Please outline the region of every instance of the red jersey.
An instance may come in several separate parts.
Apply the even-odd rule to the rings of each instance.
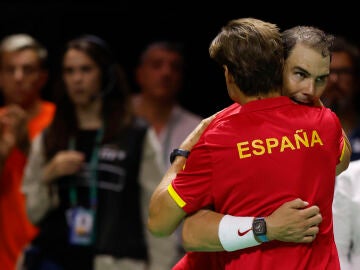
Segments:
[[[209,270],[217,270],[222,269],[222,267],[217,265],[216,257],[212,256],[210,252],[188,252],[173,266],[172,270],[200,270],[204,269]]]
[[[23,173],[27,158],[21,151],[15,148],[10,154],[5,163],[0,180],[0,268],[6,270],[11,270],[15,269],[16,262],[23,249],[35,236],[37,232],[37,228],[32,225],[28,220],[25,207],[25,200],[24,196],[21,192],[21,184]],[[28,124],[29,136],[32,139],[46,127],[52,120],[55,110],[55,104],[46,101],[42,101],[40,113],[30,120]]]
[[[192,150],[184,170],[180,172],[169,187],[169,192],[180,207],[189,214],[211,205],[216,212],[238,216],[267,216],[284,203],[296,198],[300,198],[320,207],[323,219],[319,232],[314,242],[310,244],[299,244],[271,241],[262,245],[233,252],[209,252],[207,256],[214,256],[218,265],[223,269],[297,269],[319,269],[336,270],[340,269],[337,252],[333,235],[332,206],[335,178],[335,169],[342,157],[344,142],[340,123],[336,115],[326,107],[312,107],[296,104],[287,97],[278,97],[249,102],[243,106],[235,104],[220,112],[210,124]]]

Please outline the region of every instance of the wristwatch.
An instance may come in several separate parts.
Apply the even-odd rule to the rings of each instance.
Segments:
[[[170,162],[173,163],[177,155],[178,156],[182,156],[186,158],[189,156],[190,152],[191,151],[176,148],[176,149],[173,150],[170,155]]]
[[[254,234],[256,238],[262,242],[268,242],[269,240],[266,235],[267,230],[265,218],[263,217],[255,217],[252,224],[252,229]]]

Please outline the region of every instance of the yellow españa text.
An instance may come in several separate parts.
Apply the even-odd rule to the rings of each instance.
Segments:
[[[283,136],[279,138],[275,138],[255,139],[251,141],[245,141],[237,143],[237,147],[240,159],[247,158],[251,157],[253,155],[257,156],[267,154],[271,154],[276,151],[280,153],[289,150],[298,150],[304,147],[306,148],[313,147],[317,145],[323,146],[323,143],[317,131],[315,130],[309,131],[305,131],[301,129],[295,132],[292,136]]]

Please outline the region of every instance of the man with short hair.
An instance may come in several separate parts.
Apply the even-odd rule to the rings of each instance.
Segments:
[[[2,269],[14,269],[19,256],[24,248],[33,238],[37,234],[37,229],[29,221],[26,214],[24,196],[20,191],[23,172],[26,162],[31,140],[51,122],[55,109],[54,104],[41,98],[41,91],[47,82],[48,74],[46,65],[47,57],[47,49],[32,37],[26,34],[15,34],[5,37],[0,44],[0,75],[1,91],[4,105],[0,110],[0,169],[1,173],[0,180],[0,264]]]
[[[257,39],[252,36],[253,31],[262,33],[255,36],[263,38],[255,44],[265,43],[269,39],[273,44],[263,44],[261,51],[266,52],[270,47],[273,52],[278,53],[272,46],[278,40],[262,28],[265,24],[244,20],[232,20],[214,40],[210,48],[211,55],[220,64],[224,66],[229,95],[236,103],[218,114],[201,137],[199,142],[193,149],[185,168],[165,190],[174,176],[185,164],[184,158],[177,158],[154,194],[150,208],[149,228],[155,235],[166,235],[173,230],[179,219],[197,209],[210,205],[220,212],[237,212],[237,216],[250,216],[257,212],[262,215],[271,213],[292,192],[306,198],[310,203],[317,202],[324,213],[324,220],[321,226],[326,230],[320,232],[320,245],[329,250],[329,256],[317,261],[315,254],[319,252],[317,248],[312,249],[305,245],[289,245],[275,241],[247,250],[248,256],[240,256],[239,252],[227,253],[216,253],[214,262],[222,267],[226,264],[229,270],[244,264],[255,267],[260,263],[266,267],[282,266],[275,261],[284,257],[278,253],[272,262],[266,260],[266,254],[283,247],[284,251],[297,256],[294,262],[287,261],[284,265],[288,269],[300,269],[307,265],[321,264],[320,270],[330,266],[339,269],[337,254],[335,244],[330,244],[333,237],[331,226],[331,208],[326,200],[331,199],[335,176],[335,165],[339,163],[338,173],[347,168],[349,153],[343,159],[341,149],[346,149],[340,124],[336,116],[329,110],[322,107],[312,108],[307,106],[292,104],[288,108],[294,106],[294,111],[290,114],[294,120],[294,126],[301,123],[302,127],[314,125],[313,127],[295,129],[302,132],[312,129],[311,139],[323,137],[325,147],[315,147],[315,140],[310,144],[314,149],[301,149],[300,144],[291,141],[290,137],[281,134],[290,134],[291,125],[282,126],[290,120],[285,118],[278,122],[273,119],[280,117],[287,109],[285,104],[267,107],[274,101],[279,100],[274,81],[272,87],[266,88],[266,83],[271,81],[271,77],[267,78],[273,71],[262,71],[263,66],[271,67],[276,61],[270,57],[257,58],[256,47],[248,44]],[[253,217],[249,217],[240,221],[226,218],[219,230],[219,238],[223,238],[222,244],[228,252],[241,248],[236,242],[240,238],[244,238],[243,246],[251,247],[267,241],[267,233],[261,230],[254,236],[252,230],[263,229],[264,218],[257,218],[251,227]],[[322,153],[327,147],[331,148],[334,170],[326,168],[320,169],[325,164],[319,164],[321,175],[315,171],[313,177],[316,182],[304,181],[303,186],[313,184],[323,178],[327,179],[325,188],[315,196],[309,193],[311,187],[298,190],[296,183],[303,179],[300,175],[304,172],[296,166],[298,162],[311,167],[315,155],[322,155],[329,152]],[[296,80],[303,83],[310,80],[301,80],[318,74],[308,73],[299,62],[299,66],[290,67],[290,83]],[[338,130],[326,139],[323,135],[330,135],[318,121],[322,117],[324,122],[334,127],[331,132]],[[325,83],[329,71],[325,69],[318,71],[323,74],[314,82]],[[273,190],[272,196],[257,200],[255,197],[267,190]],[[271,109],[271,120],[260,121],[266,114],[263,107]],[[255,189],[254,184],[265,177],[270,180],[262,181],[266,188]],[[222,134],[227,138],[217,147],[216,134]],[[330,62],[330,53],[325,51],[325,57],[320,66]],[[248,169],[255,160],[262,169],[250,170]],[[289,158],[294,158],[290,164],[286,164],[285,170],[276,169],[278,165],[288,163]],[[247,123],[233,134],[230,130],[241,123]],[[238,38],[238,52],[230,44]],[[220,181],[208,181],[212,179],[228,179],[223,187]],[[243,182],[240,189],[234,186],[236,181]],[[259,123],[267,128],[258,131]],[[264,163],[271,155],[270,166]],[[259,202],[251,207],[247,201]],[[253,81],[257,76],[260,81],[258,85]],[[216,152],[225,153],[221,159]],[[238,123],[229,124],[239,117]],[[305,98],[300,102],[311,103]],[[244,189],[250,191],[244,196]],[[285,184],[289,189],[280,188]],[[287,154],[288,148],[294,150]],[[305,250],[307,255],[300,256]],[[294,132],[294,138],[300,135]],[[256,208],[262,204],[265,208]],[[304,93],[299,90],[300,97]],[[321,117],[313,117],[320,113]],[[235,175],[242,176],[239,180]],[[298,146],[293,149],[293,143]],[[311,157],[305,157],[312,152]],[[279,173],[285,173],[281,178]],[[276,139],[279,134],[281,140]],[[274,164],[271,160],[278,160]],[[245,122],[248,117],[251,121]],[[244,74],[248,74],[245,80]],[[320,194],[328,194],[324,197]],[[299,261],[305,261],[304,265]],[[230,188],[229,192],[223,193]]]
[[[184,77],[185,59],[183,51],[183,45],[177,42],[173,42],[166,40],[159,40],[150,43],[145,47],[140,56],[135,75],[140,92],[133,96],[133,100],[134,110],[137,115],[145,119],[150,124],[149,134],[150,142],[157,154],[157,161],[164,174],[170,165],[169,156],[170,151],[177,147],[186,137],[200,122],[202,118],[185,108],[179,101],[179,96],[184,89]],[[180,227],[173,235],[165,239],[161,239],[153,237],[146,229],[146,234],[149,246],[149,251],[150,263],[149,270],[169,270],[184,253],[181,241]],[[147,175],[143,178],[147,181],[141,181],[143,214],[144,222],[146,222],[148,214],[148,207],[151,195],[158,184],[158,175]]]

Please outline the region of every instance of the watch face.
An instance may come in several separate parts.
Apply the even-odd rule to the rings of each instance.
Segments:
[[[267,234],[266,233],[266,224],[264,220],[265,219],[257,219],[259,220],[254,220],[253,225],[253,231],[255,235]]]

